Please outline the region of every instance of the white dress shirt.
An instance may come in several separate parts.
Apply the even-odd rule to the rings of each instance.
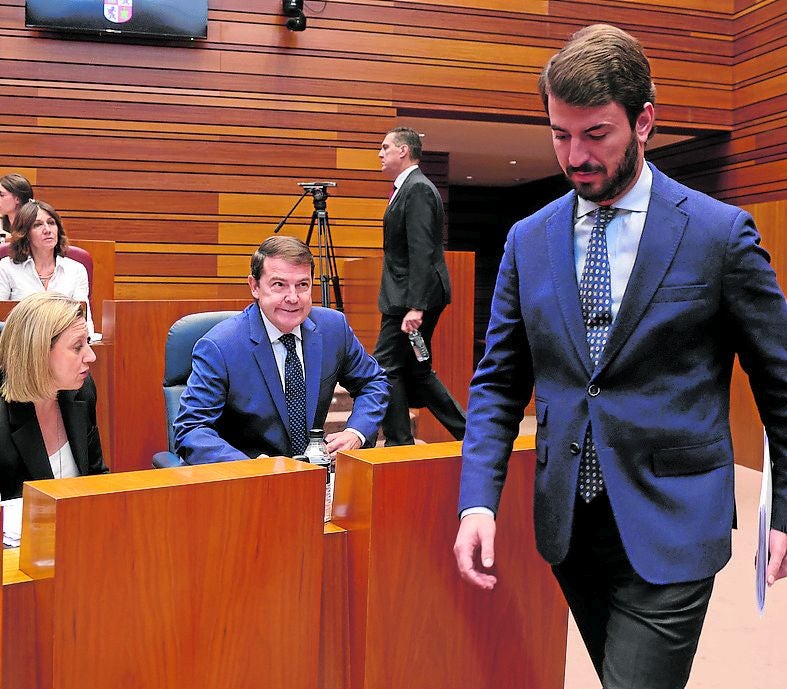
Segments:
[[[418,168],[418,164],[413,164],[401,172],[395,179],[393,183],[394,187],[394,191],[389,200],[389,205],[393,200],[396,196],[401,186],[409,174],[411,174],[414,170]]]
[[[282,385],[283,390],[285,387],[285,362],[287,351],[285,345],[279,340],[284,333],[271,323],[262,310],[260,308],[260,313],[269,339],[271,343],[272,349],[277,366],[279,375]],[[296,352],[300,361],[305,376],[304,360],[301,327],[299,324],[290,332],[295,336]],[[365,436],[359,431],[353,428],[347,427],[345,430],[352,432],[360,439],[362,447],[366,441]]]
[[[48,283],[46,290],[37,273],[32,256],[21,264],[13,263],[10,255],[0,259],[0,300],[9,300],[18,301],[32,294],[44,291],[57,292],[73,299],[87,304],[87,324],[89,333],[93,335],[94,329],[88,297],[89,291],[88,275],[86,269],[81,263],[67,257],[56,256],[54,272]]]

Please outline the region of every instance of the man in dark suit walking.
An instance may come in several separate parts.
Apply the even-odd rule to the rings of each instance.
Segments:
[[[379,153],[382,171],[393,181],[392,193],[384,218],[384,258],[378,305],[382,315],[380,332],[373,356],[386,371],[391,387],[391,396],[382,427],[386,446],[413,444],[408,406],[426,406],[456,439],[463,439],[465,429],[465,414],[432,369],[431,360],[417,361],[407,335],[417,329],[431,353],[431,338],[442,312],[451,299],[450,283],[443,250],[444,208],[437,189],[418,167],[421,154],[421,141],[417,131],[399,126],[387,133]]]
[[[534,387],[537,422],[534,509],[537,549],[553,567],[605,689],[679,689],[686,685],[716,574],[730,558],[734,507],[734,465],[729,420],[731,370],[736,352],[747,375],[769,436],[774,479],[768,583],[787,575],[787,306],[750,214],[674,182],[643,159],[655,119],[655,93],[646,56],[637,40],[613,26],[597,25],[580,30],[546,66],[539,81],[557,158],[575,190],[514,225],[508,237],[495,289],[485,354],[472,381],[460,494],[461,523],[454,550],[461,576],[481,588],[493,589],[495,520],[512,445]]]

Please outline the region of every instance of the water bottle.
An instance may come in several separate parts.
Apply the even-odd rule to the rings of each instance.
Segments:
[[[409,339],[417,360],[420,362],[427,361],[430,357],[430,355],[423,338],[418,330],[414,330],[407,335]]]
[[[322,429],[311,429],[309,432],[309,440],[304,455],[309,463],[321,466],[326,469],[326,483],[325,504],[324,521],[328,522],[331,518],[333,489],[335,477],[335,464],[333,459],[329,454]]]

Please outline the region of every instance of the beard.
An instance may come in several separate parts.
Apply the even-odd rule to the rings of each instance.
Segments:
[[[632,134],[631,139],[618,166],[612,175],[603,183],[601,187],[594,191],[593,185],[589,183],[576,183],[571,179],[570,175],[576,172],[595,172],[604,173],[608,172],[603,166],[583,165],[575,168],[570,166],[566,170],[565,175],[576,191],[578,195],[587,200],[596,203],[600,203],[611,200],[619,196],[629,185],[633,180],[636,173],[638,160],[638,142],[635,134]]]

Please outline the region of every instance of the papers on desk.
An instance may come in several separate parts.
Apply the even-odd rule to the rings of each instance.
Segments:
[[[755,580],[757,607],[760,615],[764,615],[767,584],[766,576],[769,556],[769,538],[772,501],[772,488],[771,465],[767,434],[764,436],[764,451],[761,489],[758,514],[758,535],[755,572]]]
[[[3,545],[9,547],[19,547],[21,537],[22,515],[22,498],[17,498],[1,501],[0,504],[3,508]]]

